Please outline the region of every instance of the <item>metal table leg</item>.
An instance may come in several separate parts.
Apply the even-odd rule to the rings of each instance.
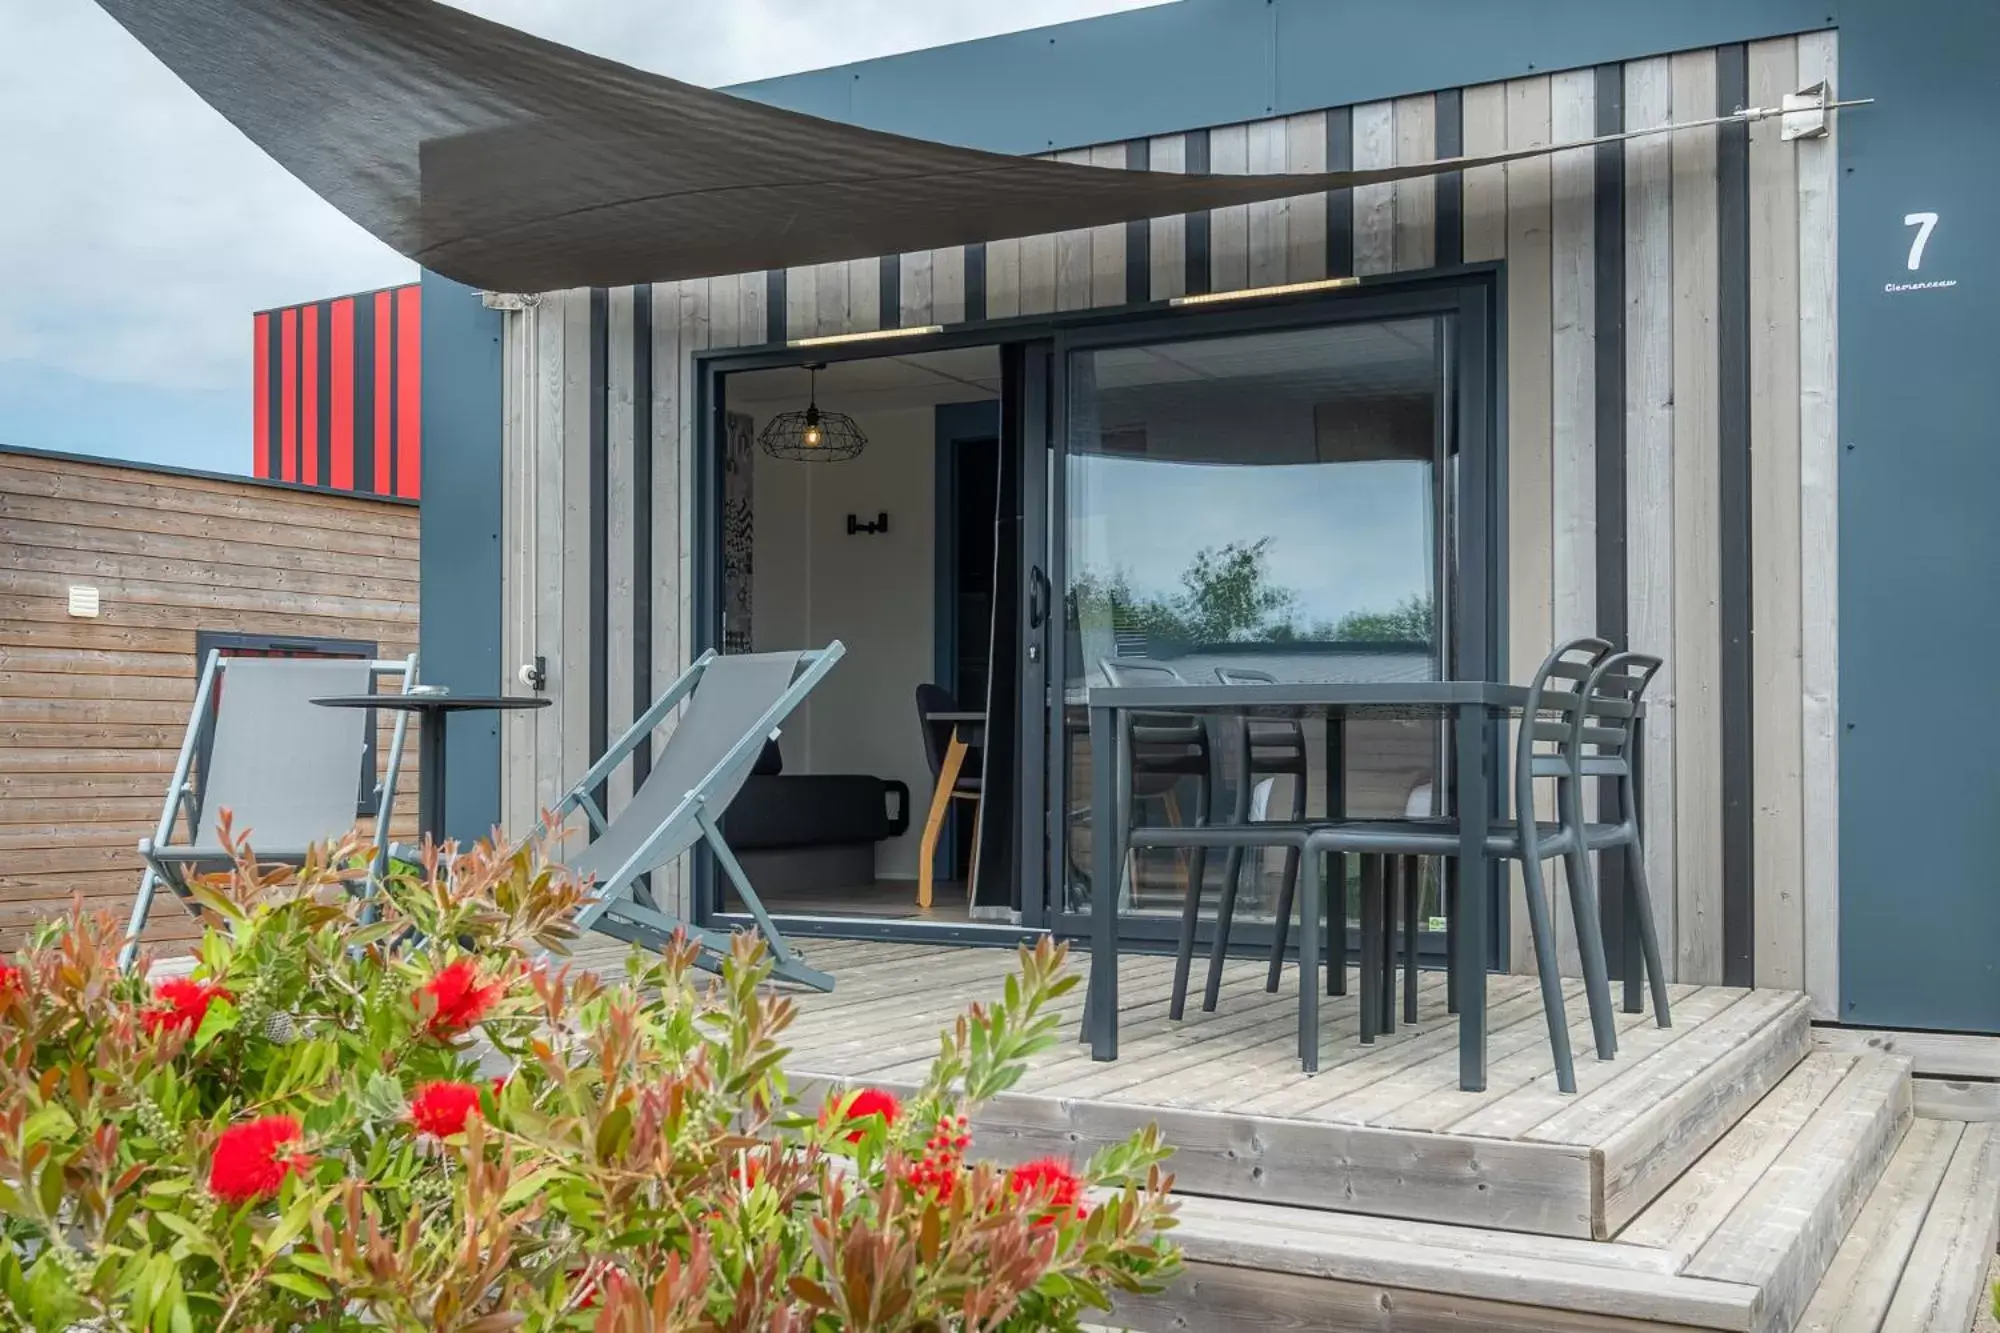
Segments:
[[[1461,872],[1457,907],[1461,918],[1456,935],[1460,1037],[1460,1087],[1467,1092],[1486,1090],[1486,1013],[1488,920],[1490,873],[1485,847],[1491,806],[1487,755],[1491,729],[1483,705],[1463,704],[1457,709],[1455,744],[1457,760],[1455,782],[1461,837],[1459,853]]]
[[[1110,708],[1090,708],[1093,804],[1092,962],[1087,996],[1092,1060],[1108,1061],[1117,1059],[1118,964],[1116,911],[1122,858],[1128,834],[1117,784],[1122,758],[1115,713]]]
[[[419,719],[420,759],[419,825],[422,834],[434,842],[442,842],[444,835],[446,781],[445,710],[431,709]]]

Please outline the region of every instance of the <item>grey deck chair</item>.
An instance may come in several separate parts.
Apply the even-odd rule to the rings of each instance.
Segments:
[[[232,860],[220,843],[219,818],[227,810],[238,837],[248,837],[260,862],[300,864],[311,846],[347,832],[356,822],[370,710],[315,706],[313,697],[370,693],[376,675],[398,674],[406,691],[416,680],[417,660],[230,658],[215,650],[205,663],[193,709],[158,825],[138,846],[146,865],[131,914],[121,964],[130,967],[159,887],[165,884],[198,914],[187,892],[190,878],[226,868]],[[410,715],[396,714],[386,773],[376,780],[377,809],[385,814],[392,808]],[[377,818],[371,871],[379,876],[387,854],[388,818]]]
[[[765,743],[845,653],[837,639],[823,649],[723,656],[707,652],[621,736],[560,801],[552,813],[557,825],[581,809],[597,837],[565,858],[571,870],[595,878],[596,898],[578,915],[578,926],[657,949],[680,929],[703,948],[705,966],[713,970],[730,948],[728,933],[699,928],[662,911],[639,893],[639,879],[705,842],[754,919],[772,954],[774,976],[824,991],[833,989],[833,978],[803,964],[776,927],[720,831],[719,820],[748,777]],[[603,782],[685,701],[684,710],[645,778],[616,818],[607,818],[595,793]]]

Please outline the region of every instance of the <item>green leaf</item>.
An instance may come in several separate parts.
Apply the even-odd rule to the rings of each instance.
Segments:
[[[240,1020],[240,1013],[229,1000],[218,996],[210,1002],[192,1044],[192,1050],[198,1054],[221,1035],[236,1028]]]
[[[503,1208],[515,1207],[541,1191],[563,1173],[560,1167],[548,1166],[531,1172],[515,1180],[503,1195]]]
[[[279,1272],[269,1278],[271,1284],[312,1300],[329,1301],[333,1299],[333,1292],[327,1285],[316,1278],[300,1272]]]
[[[309,1251],[299,1251],[290,1255],[289,1260],[295,1267],[323,1278],[333,1277],[333,1266],[322,1255]]]
[[[48,1218],[56,1217],[60,1209],[65,1190],[64,1163],[61,1157],[52,1155],[44,1167],[39,1182],[39,1201],[43,1215]]]
[[[278,1254],[301,1236],[312,1222],[317,1200],[311,1195],[302,1193],[287,1210],[276,1226],[264,1237],[259,1246],[261,1252],[266,1259]]]
[[[59,1103],[46,1103],[28,1116],[22,1128],[23,1149],[29,1148],[47,1139],[58,1136],[66,1138],[74,1134],[76,1127],[74,1120]]]

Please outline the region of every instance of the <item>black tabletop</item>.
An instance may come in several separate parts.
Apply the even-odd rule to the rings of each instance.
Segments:
[[[1427,681],[1184,685],[1176,686],[1103,686],[1090,688],[1087,697],[1089,707],[1137,711],[1225,710],[1270,715],[1297,715],[1303,713],[1419,713],[1441,711],[1471,705],[1497,710],[1519,710],[1526,705],[1529,690],[1517,685],[1483,681],[1431,680]]]
[[[377,708],[392,711],[431,712],[537,709],[550,706],[553,701],[546,697],[414,692],[401,694],[372,694],[318,697],[309,701],[319,706],[354,708]]]

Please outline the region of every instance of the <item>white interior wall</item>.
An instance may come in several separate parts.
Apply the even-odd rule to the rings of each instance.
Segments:
[[[803,462],[775,459],[759,451],[754,461],[753,647],[758,650],[822,645],[837,637],[847,648],[846,656],[795,716],[781,741],[787,773],[864,773],[905,782],[916,806],[908,833],[877,848],[877,874],[884,879],[915,878],[922,817],[932,783],[915,714],[914,689],[934,675],[935,412],[929,408],[854,413],[870,443],[858,458],[843,462]],[[887,534],[847,535],[847,514],[869,521],[885,510],[891,518]],[[773,412],[792,405],[755,405],[751,410],[760,431]]]

